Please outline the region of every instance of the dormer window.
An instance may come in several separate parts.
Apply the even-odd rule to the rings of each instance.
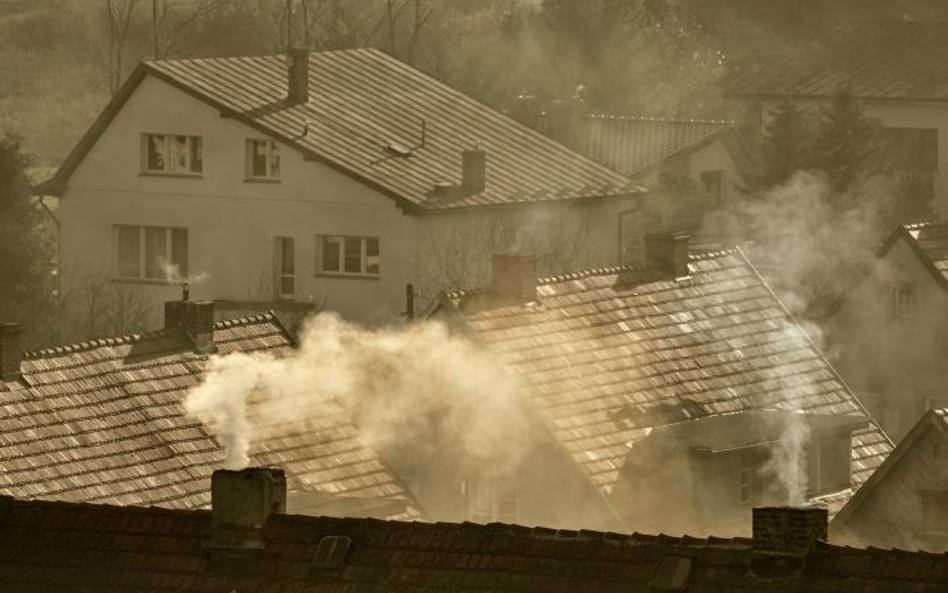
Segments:
[[[275,141],[263,139],[248,139],[246,145],[246,179],[251,180],[279,180],[281,171],[279,148]]]
[[[897,285],[892,288],[892,316],[897,319],[912,319],[915,317],[916,305],[916,292],[914,286],[908,285]]]
[[[146,133],[142,135],[142,172],[150,174],[188,175],[200,175],[203,171],[202,139],[198,136],[159,134]]]
[[[812,435],[811,439],[808,463],[808,492],[813,493],[823,493],[839,491],[851,487],[851,463],[852,447],[851,434],[847,432],[834,434]]]

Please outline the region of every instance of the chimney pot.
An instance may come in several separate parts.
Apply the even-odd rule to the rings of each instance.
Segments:
[[[309,100],[309,49],[301,47],[294,47],[289,49],[288,62],[287,66],[288,70],[288,101],[294,104],[305,103]]]
[[[495,254],[492,259],[492,291],[495,297],[505,302],[523,303],[536,300],[537,275],[536,270],[536,256],[527,254]]]
[[[180,301],[166,301],[165,306],[165,329],[180,328],[184,330],[199,352],[210,353],[216,350],[214,342],[214,301]]]
[[[664,232],[662,233],[650,233],[645,235],[645,258],[648,268],[664,277],[675,278],[689,276],[688,263],[689,238],[688,234]]]
[[[470,193],[480,193],[486,190],[486,153],[480,146],[462,152],[462,187],[465,192]]]
[[[261,548],[264,544],[262,530],[272,514],[286,512],[286,478],[283,470],[268,468],[248,468],[240,470],[216,470],[211,477],[213,546],[218,547],[241,548]]]
[[[784,571],[797,571],[802,569],[809,553],[817,541],[826,541],[828,533],[828,513],[826,509],[811,507],[765,507],[753,509],[753,527],[752,554],[756,572],[760,573]]]
[[[20,325],[16,323],[9,323],[5,322],[0,324],[0,380],[5,381],[17,381],[21,376],[20,368],[22,359],[22,354],[21,339],[22,329]]]

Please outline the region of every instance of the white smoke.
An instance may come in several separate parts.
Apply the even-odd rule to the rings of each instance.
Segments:
[[[523,405],[523,394],[518,383],[491,354],[464,337],[453,335],[440,322],[424,321],[399,329],[367,330],[345,322],[333,314],[322,313],[306,321],[299,348],[286,358],[262,353],[212,356],[204,382],[189,393],[185,403],[187,411],[207,423],[227,449],[226,467],[246,467],[254,439],[267,438],[303,427],[324,412],[328,401],[345,407],[358,426],[363,441],[394,458],[416,459],[434,456],[498,473],[509,471],[521,459],[532,434]]]
[[[193,285],[202,283],[209,279],[210,275],[205,271],[190,275],[183,275],[180,270],[180,266],[163,260],[160,265],[166,281],[170,284],[186,284]]]

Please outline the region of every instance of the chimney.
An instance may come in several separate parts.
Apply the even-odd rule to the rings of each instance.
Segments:
[[[524,303],[536,300],[536,286],[537,282],[536,259],[535,255],[515,254],[495,254],[492,259],[492,282],[491,287],[493,295],[505,303]]]
[[[807,557],[817,541],[826,541],[828,533],[828,514],[826,509],[806,507],[766,507],[753,509],[752,546],[752,567],[756,574],[768,574],[798,572],[805,567]]]
[[[462,156],[462,188],[467,194],[480,193],[484,191],[486,187],[486,153],[478,144],[475,148],[463,151]]]
[[[283,470],[267,468],[247,468],[240,470],[216,470],[212,475],[211,487],[212,501],[212,547],[246,549],[258,549],[264,547],[263,529],[271,515],[286,512],[286,478]]]
[[[216,349],[214,342],[214,301],[185,301],[169,301],[165,303],[165,329],[182,328],[194,344],[196,350],[205,353],[213,353]]]
[[[4,322],[0,324],[0,381],[17,381],[20,377],[20,366],[22,358],[22,353],[20,337],[22,332],[21,326],[16,323],[8,323]]]
[[[573,98],[566,100],[556,100],[550,103],[547,107],[546,133],[560,143],[571,148],[579,148],[582,141],[584,120],[587,111],[587,107],[580,86]]]
[[[287,69],[288,67],[288,101],[293,104],[305,103],[308,101],[309,81],[309,49],[301,47],[294,47],[289,49]]]
[[[662,233],[649,233],[645,235],[645,259],[647,267],[664,277],[673,278],[689,276],[688,263],[688,253],[690,237],[686,234],[664,232]]]

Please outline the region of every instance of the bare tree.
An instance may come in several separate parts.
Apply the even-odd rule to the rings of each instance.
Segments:
[[[255,14],[254,7],[249,0],[194,0],[186,1],[164,0],[151,0],[151,33],[152,55],[154,59],[162,59],[172,56],[189,57],[220,39],[232,34],[250,23]]]
[[[107,29],[107,46],[105,60],[110,91],[113,95],[120,87],[125,77],[124,61],[129,32],[138,0],[102,0],[102,7]]]
[[[153,319],[153,310],[158,301],[150,297],[141,285],[117,283],[105,272],[70,274],[68,278],[64,278],[62,296],[63,307],[60,313],[62,317],[60,342],[69,342],[85,340],[106,336],[123,335],[150,329]]]

